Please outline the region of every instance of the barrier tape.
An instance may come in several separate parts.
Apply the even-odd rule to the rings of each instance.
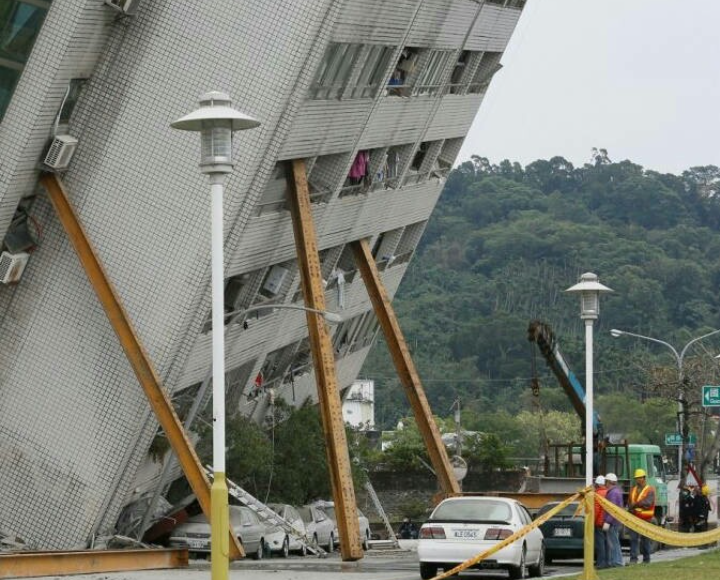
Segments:
[[[720,541],[720,527],[714,530],[689,534],[671,531],[646,521],[639,518],[601,497],[597,498],[604,510],[627,527],[644,536],[661,543],[674,546],[689,547],[695,547]]]
[[[489,549],[463,562],[457,566],[440,574],[435,576],[432,580],[442,580],[459,573],[475,565],[521,538],[550,519],[556,514],[573,502],[577,500],[592,488],[586,488],[566,499],[550,510],[510,536]]]

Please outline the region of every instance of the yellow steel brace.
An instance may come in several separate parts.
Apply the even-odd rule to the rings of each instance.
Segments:
[[[318,393],[319,404],[326,443],[326,450],[336,511],[342,560],[348,561],[360,559],[363,555],[359,534],[358,516],[340,397],[337,381],[334,355],[329,334],[323,319],[317,312],[306,312]],[[304,160],[293,160],[292,165],[289,204],[291,212],[302,287],[306,307],[322,311],[326,309],[315,229],[312,214]]]
[[[73,246],[91,284],[108,318],[161,426],[178,458],[184,473],[208,521],[212,521],[209,481],[166,392],[151,362],[140,341],[116,291],[105,271],[89,239],[71,205],[60,178],[55,174],[44,174],[40,181],[47,191],[57,214]],[[244,557],[243,548],[230,528],[230,558]]]
[[[360,271],[390,351],[397,373],[404,388],[442,490],[447,495],[454,495],[460,492],[459,484],[454,475],[447,453],[415,367],[389,298],[380,278],[375,262],[366,239],[351,244],[357,266]]]

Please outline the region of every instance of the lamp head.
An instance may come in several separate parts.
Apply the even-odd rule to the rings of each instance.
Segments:
[[[328,311],[323,312],[323,317],[328,324],[333,325],[337,325],[343,322],[343,317],[339,314],[334,312]]]
[[[617,338],[625,334],[623,331],[616,329],[611,329],[610,332],[611,336],[615,338]]]
[[[230,96],[220,91],[213,91],[200,96],[200,108],[171,123],[171,127],[180,130],[200,132],[201,138],[201,161],[200,165],[202,173],[230,173],[232,169],[232,135],[234,131],[254,128],[260,125],[258,121],[232,108]]]
[[[566,292],[575,293],[579,293],[581,298],[581,318],[594,320],[598,318],[599,312],[599,294],[602,293],[612,292],[612,290],[600,283],[598,277],[593,273],[588,272],[581,275],[579,283],[567,289]]]

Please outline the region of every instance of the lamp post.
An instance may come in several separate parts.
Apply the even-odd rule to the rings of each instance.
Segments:
[[[232,170],[232,137],[234,131],[251,129],[261,125],[258,121],[232,108],[230,97],[225,93],[214,91],[200,96],[200,108],[170,124],[173,129],[199,132],[201,139],[201,172],[208,175],[211,187],[212,211],[211,229],[212,233],[212,310],[213,328],[212,332],[213,412],[213,481],[211,491],[211,576],[213,580],[227,580],[229,565],[229,522],[228,491],[225,474],[225,399],[224,324],[223,190],[226,177]]]
[[[626,331],[615,329],[611,329],[610,333],[614,338],[618,338],[622,336],[628,336],[660,344],[668,348],[673,354],[676,361],[678,373],[678,417],[677,424],[678,432],[681,436],[681,444],[678,449],[678,457],[677,464],[680,478],[679,485],[683,485],[685,481],[684,459],[686,450],[689,431],[687,427],[686,414],[687,414],[686,403],[682,386],[684,381],[684,357],[691,345],[710,336],[720,333],[720,329],[715,330],[690,340],[682,349],[679,354],[676,348],[666,341]]]
[[[585,324],[586,361],[585,432],[585,447],[586,487],[593,487],[593,446],[594,442],[593,425],[593,396],[593,326],[599,315],[599,294],[611,292],[611,289],[599,283],[597,275],[588,272],[581,275],[579,283],[567,289],[566,292],[579,294],[581,299],[580,317]],[[593,580],[597,577],[593,566],[594,550],[594,493],[591,491],[586,502],[584,552],[584,570],[582,580]]]

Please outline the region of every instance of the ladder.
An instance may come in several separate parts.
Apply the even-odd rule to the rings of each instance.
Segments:
[[[398,540],[396,535],[379,500],[379,499],[369,479],[366,479],[365,486],[364,486],[377,512],[380,516],[387,530],[389,538],[397,548],[399,545]]]
[[[280,528],[290,536],[300,541],[308,552],[318,556],[324,557],[327,553],[321,547],[312,545],[308,540],[304,532],[296,527],[290,522],[286,520],[248,492],[227,478],[228,494],[255,512],[259,519],[264,522],[274,525]],[[212,480],[213,475],[213,471],[210,466],[206,466],[205,471]]]

